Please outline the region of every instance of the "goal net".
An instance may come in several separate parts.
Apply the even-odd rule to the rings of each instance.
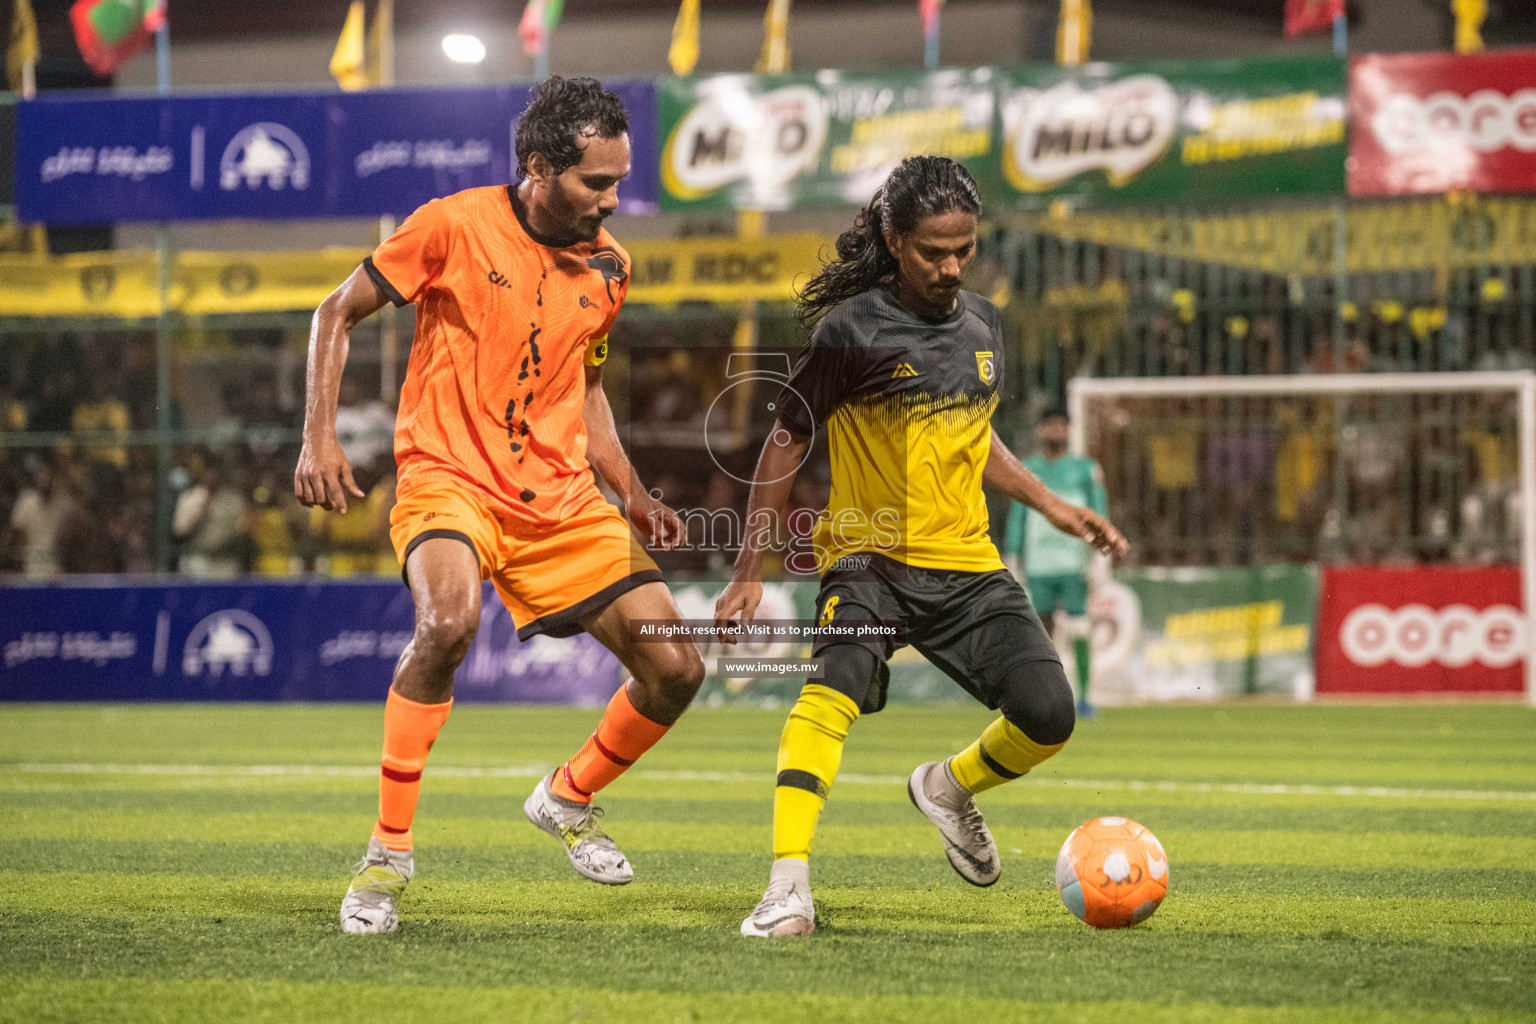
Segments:
[[[1095,698],[1110,701],[1248,693],[1518,691],[1536,700],[1536,373],[1523,371],[1121,379],[1073,378],[1068,385],[1073,450],[1100,462],[1114,519],[1134,543],[1133,554],[1094,599]],[[1286,596],[1284,591],[1297,578],[1311,578],[1312,595]]]

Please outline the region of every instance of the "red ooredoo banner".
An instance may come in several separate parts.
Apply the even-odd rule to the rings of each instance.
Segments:
[[[1522,610],[1520,572],[1512,568],[1415,567],[1409,568],[1342,567],[1323,570],[1316,639],[1317,693],[1324,694],[1467,692],[1521,692],[1524,688],[1523,664],[1530,643]]]
[[[1351,61],[1350,84],[1351,139],[1347,186],[1351,195],[1435,193],[1453,189],[1508,192],[1536,192],[1536,50],[1502,50],[1471,54],[1436,53],[1363,56]]]

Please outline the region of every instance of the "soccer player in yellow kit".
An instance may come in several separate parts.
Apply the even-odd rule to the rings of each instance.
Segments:
[[[944,157],[923,156],[904,159],[837,245],[837,256],[808,284],[801,298],[801,317],[817,326],[777,402],[778,421],[762,451],[749,500],[748,530],[729,585],[716,602],[716,627],[728,636],[733,624],[753,616],[762,594],[760,577],[766,531],[753,526],[781,512],[818,423],[827,425],[832,469],[831,498],[812,538],[821,577],[818,626],[830,627],[812,644],[825,678],[806,683],[781,734],[773,818],[774,863],[765,897],[740,926],[743,936],[804,935],[815,929],[808,860],[817,820],[837,773],[845,739],[856,718],[884,707],[888,659],[899,645],[910,643],[972,695],[1001,714],[970,747],[952,758],[920,764],[908,779],[908,797],[938,829],[949,861],[966,882],[987,887],[1000,876],[999,852],[972,796],[1024,774],[1062,748],[1074,726],[1073,694],[1053,646],[1021,585],[1006,570],[989,536],[983,482],[1043,514],[1055,527],[1112,554],[1126,550],[1125,540],[1102,515],[1062,502],[1021,466],[990,428],[1000,382],[1004,343],[997,307],[959,286],[975,251],[980,202],[975,183],[962,166]],[[904,635],[851,635],[858,623],[896,624]]]

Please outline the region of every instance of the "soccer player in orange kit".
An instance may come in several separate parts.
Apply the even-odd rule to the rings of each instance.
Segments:
[[[388,302],[417,305],[416,331],[395,430],[398,490],[390,532],[417,610],[413,639],[400,658],[386,703],[378,822],[341,907],[342,929],[353,934],[391,932],[398,926],[398,901],[414,871],[411,828],[427,755],[451,708],[453,676],[480,624],[481,580],[491,579],[517,625],[519,638],[590,633],[616,654],[632,675],[616,692],[594,734],[576,755],[539,783],[523,807],[531,822],[561,841],[575,870],[595,881],[618,886],[634,877],[629,862],[600,826],[591,798],[661,738],[691,702],[703,677],[703,663],[689,640],[637,644],[627,629],[630,619],[680,620],[669,590],[629,524],[665,550],[685,541],[683,524],[672,510],[646,492],[621,447],[601,381],[608,334],[627,293],[630,259],[601,224],[617,207],[617,188],[631,168],[627,114],[620,99],[591,79],[550,78],[536,87],[516,130],[519,185],[468,189],[418,208],[317,310],[311,333],[304,440],[294,490],[304,504],[347,513],[348,494],[361,498],[334,431],[338,390],[352,327]],[[601,496],[593,468],[623,502],[623,514]]]

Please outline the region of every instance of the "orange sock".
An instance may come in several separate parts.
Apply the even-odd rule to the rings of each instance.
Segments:
[[[452,700],[437,704],[422,704],[403,697],[391,688],[386,701],[383,751],[379,801],[379,817],[373,834],[387,849],[411,850],[413,845],[411,827],[420,791],[420,779],[430,750],[451,709]]]
[[[555,772],[552,788],[556,795],[568,801],[588,804],[594,794],[612,782],[661,738],[671,728],[646,718],[635,709],[628,695],[626,682],[613,696],[597,729],[576,755]]]

